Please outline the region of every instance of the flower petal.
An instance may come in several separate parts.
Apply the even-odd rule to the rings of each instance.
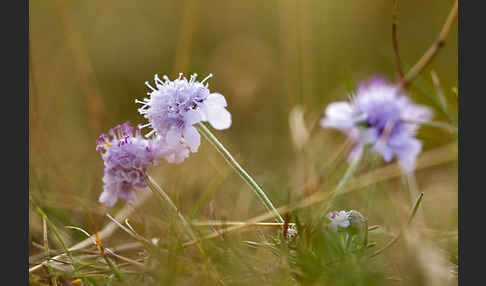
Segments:
[[[203,118],[200,112],[195,110],[190,110],[184,113],[184,121],[186,125],[192,125],[201,121]]]
[[[176,127],[173,127],[167,132],[166,139],[167,144],[172,145],[176,145],[180,143],[182,135],[182,131],[181,129]]]
[[[113,193],[106,190],[104,190],[101,194],[99,198],[99,202],[106,204],[106,205],[111,207],[112,206],[116,203],[118,198],[116,194]]]
[[[231,114],[223,107],[217,106],[208,106],[205,108],[207,121],[211,124],[212,127],[218,130],[226,129],[230,127],[232,122],[231,118]]]
[[[340,226],[344,228],[347,228],[350,224],[349,220],[347,219],[339,223],[339,227]]]
[[[353,111],[352,107],[349,103],[345,102],[336,102],[328,105],[325,111],[325,117],[320,120],[320,125],[325,128],[330,128],[341,129],[341,130],[350,128],[354,126],[355,122],[353,115]]]
[[[200,135],[195,127],[191,126],[190,127],[186,127],[183,132],[184,140],[184,142],[188,145],[192,152],[197,152],[198,148],[200,144]]]
[[[125,190],[120,192],[119,192],[118,196],[122,198],[127,202],[130,202],[135,200],[136,199],[136,195],[134,191],[132,190]]]
[[[208,105],[209,106],[214,106],[225,107],[228,105],[224,96],[218,93],[212,93],[205,99],[204,104]]]
[[[414,137],[408,136],[399,137],[393,138],[389,141],[389,145],[393,148],[396,155],[399,163],[405,170],[405,171],[410,172],[414,170],[416,158],[421,151],[422,147],[422,143]]]

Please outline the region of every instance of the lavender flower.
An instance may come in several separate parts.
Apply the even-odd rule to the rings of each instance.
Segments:
[[[338,229],[338,227],[345,228],[349,228],[350,226],[354,230],[360,230],[364,227],[367,220],[361,213],[355,210],[351,210],[347,211],[342,210],[340,211],[332,211],[325,217],[330,220],[329,226],[335,233]]]
[[[117,126],[109,131],[109,136],[103,133],[97,140],[97,145],[96,150],[100,152],[104,162],[103,191],[99,198],[99,202],[104,203],[109,206],[113,206],[119,197],[128,202],[135,200],[134,188],[142,188],[146,187],[145,181],[146,175],[146,168],[149,164],[156,165],[157,161],[155,159],[157,155],[154,141],[145,139],[141,136],[139,127],[133,134],[133,128],[128,121]]]
[[[399,163],[407,172],[413,170],[415,164],[416,156],[420,153],[422,146],[421,142],[415,138],[420,122],[427,122],[432,118],[432,112],[426,107],[415,104],[396,86],[379,77],[375,77],[368,81],[357,85],[357,94],[352,97],[350,102],[338,102],[332,103],[325,109],[325,116],[320,122],[322,127],[338,129],[346,133],[356,144],[348,159],[353,162],[359,157],[365,145],[369,145],[384,158],[385,162],[390,162],[395,156]]]
[[[226,109],[227,104],[224,96],[218,93],[209,93],[208,84],[203,83],[212,76],[211,74],[200,82],[196,81],[197,74],[193,74],[188,81],[181,73],[178,78],[172,81],[167,76],[163,76],[164,82],[155,74],[155,88],[151,86],[147,81],[146,84],[152,91],[147,93],[151,98],[144,98],[143,101],[137,100],[135,101],[144,105],[137,110],[150,122],[143,127],[149,126],[153,129],[146,136],[156,133],[165,144],[162,156],[170,162],[182,162],[189,154],[189,150],[192,152],[197,152],[200,142],[200,135],[197,130],[193,125],[202,121],[208,121],[214,128],[219,130],[229,128],[231,124],[231,115]]]
[[[331,211],[326,217],[331,221],[328,225],[332,231],[337,232],[338,228],[338,227],[345,228],[346,228],[350,225],[349,216],[348,212],[344,211]]]

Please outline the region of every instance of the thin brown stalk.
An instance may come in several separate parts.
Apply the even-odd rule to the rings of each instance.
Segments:
[[[69,14],[68,8],[68,4],[66,0],[56,0],[55,2],[58,14],[61,20],[66,43],[71,52],[74,61],[74,65],[80,78],[80,87],[83,93],[86,106],[88,111],[88,115],[91,125],[92,133],[97,136],[101,131],[101,122],[103,122],[106,117],[104,113],[104,105],[101,96],[101,92],[97,83],[93,67],[81,34]]]
[[[198,12],[200,4],[200,0],[186,0],[184,4],[183,14],[181,18],[181,22],[179,32],[179,37],[176,51],[174,67],[173,70],[174,74],[178,74],[180,72],[186,72],[189,66],[190,60],[190,55],[192,43],[193,36],[195,31],[198,18]]]
[[[398,0],[394,0],[394,3],[392,13],[392,39],[393,47],[395,54],[397,69],[398,77],[400,83],[403,79],[404,75],[402,67],[400,54],[399,49],[397,32],[398,16]]]
[[[348,193],[359,189],[363,189],[368,186],[378,182],[388,180],[402,176],[403,172],[398,162],[390,165],[371,171],[349,182],[348,187],[341,193]],[[425,152],[418,157],[415,171],[432,167],[457,160],[457,144],[450,144],[443,147],[441,147]],[[190,241],[183,244],[184,247],[195,245],[202,240],[213,239],[225,234],[241,230],[266,220],[272,219],[276,216],[274,212],[268,212],[247,220],[244,224],[236,225],[214,232],[199,239]],[[305,198],[293,206],[287,205],[277,208],[278,213],[283,215],[296,210],[308,207],[317,203],[321,203],[331,198],[331,193],[317,192]]]
[[[405,76],[401,86],[405,87],[408,86],[411,82],[431,61],[437,53],[439,49],[443,47],[446,43],[446,39],[452,26],[452,25],[457,17],[458,9],[458,1],[456,0],[440,33],[438,39],[434,42],[420,59],[408,72]]]
[[[208,227],[209,226],[227,226],[242,225],[247,224],[246,222],[238,221],[229,221],[213,220],[209,220],[207,221],[192,221],[192,225],[197,226],[203,227],[204,226]],[[259,222],[261,223],[255,223],[250,225],[253,226],[269,226],[280,227],[284,225],[286,223],[272,222]],[[288,223],[289,225],[293,225],[293,223]]]

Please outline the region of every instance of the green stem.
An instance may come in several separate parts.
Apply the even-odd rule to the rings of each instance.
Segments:
[[[340,180],[335,188],[328,204],[325,212],[329,211],[332,207],[335,200],[338,196],[343,194],[345,193],[345,189],[344,188],[349,181],[352,177],[360,163],[363,158],[368,151],[369,147],[368,146],[364,146],[361,152],[358,156],[355,161],[350,164],[344,175]]]
[[[42,218],[43,224],[43,228],[44,248],[46,260],[46,263],[48,275],[50,278],[51,283],[53,286],[57,286],[57,280],[55,276],[54,277],[53,272],[49,264],[49,260],[50,258],[48,242],[47,227],[45,218]]]
[[[212,266],[209,259],[206,254],[199,239],[195,234],[192,229],[191,225],[190,225],[174,203],[172,201],[168,195],[148,174],[145,181],[149,187],[157,196],[161,202],[166,201],[170,206],[177,214],[183,225],[185,229],[194,242],[195,240],[201,255],[205,262],[208,269],[213,269],[211,270],[216,271],[216,275],[220,276],[219,275],[216,270]]]
[[[191,238],[191,239],[195,240],[197,238],[189,224],[173,202],[167,194],[151,177],[147,175],[146,182],[149,187],[157,196],[161,201],[166,201],[175,212],[178,216],[187,232]]]
[[[265,193],[260,187],[253,179],[239,164],[227,150],[218,140],[204,124],[198,122],[195,126],[203,135],[217,150],[221,154],[228,164],[232,167],[257,195],[269,211],[275,212],[276,216],[276,220],[281,223],[285,222]]]

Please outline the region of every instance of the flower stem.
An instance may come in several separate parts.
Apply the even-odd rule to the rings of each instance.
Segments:
[[[146,180],[145,180],[147,184],[152,191],[152,192],[156,194],[161,201],[166,201],[179,217],[184,227],[192,240],[196,239],[196,237],[189,224],[184,217],[177,207],[172,201],[165,191],[148,175],[147,174]]]
[[[221,154],[228,164],[232,167],[257,195],[269,211],[275,212],[277,221],[283,223],[284,221],[265,193],[260,187],[253,179],[239,164],[233,157],[229,152],[218,140],[206,126],[202,123],[195,124],[195,126],[203,135],[217,150]]]
[[[177,207],[172,201],[168,195],[148,174],[145,181],[153,193],[155,193],[161,202],[165,200],[169,203],[170,207],[176,212],[182,223],[187,232],[191,238],[191,241],[194,241],[197,245],[203,259],[208,269],[215,271],[215,273],[220,281],[219,274],[215,268],[211,265],[209,257],[206,254],[203,248],[200,240],[193,231],[191,226],[184,217]]]
[[[345,186],[352,177],[360,163],[363,158],[364,156],[365,158],[365,153],[368,153],[368,146],[364,146],[353,162],[351,162],[343,177],[341,178],[336,187],[333,193],[332,200],[339,195],[341,195]]]
[[[320,208],[324,214],[328,213],[334,206],[337,197],[347,192],[344,188],[354,174],[359,165],[364,157],[367,155],[369,147],[368,145],[365,145],[355,159],[351,162],[342,178],[339,181],[337,185],[332,193],[330,198],[328,204]]]

